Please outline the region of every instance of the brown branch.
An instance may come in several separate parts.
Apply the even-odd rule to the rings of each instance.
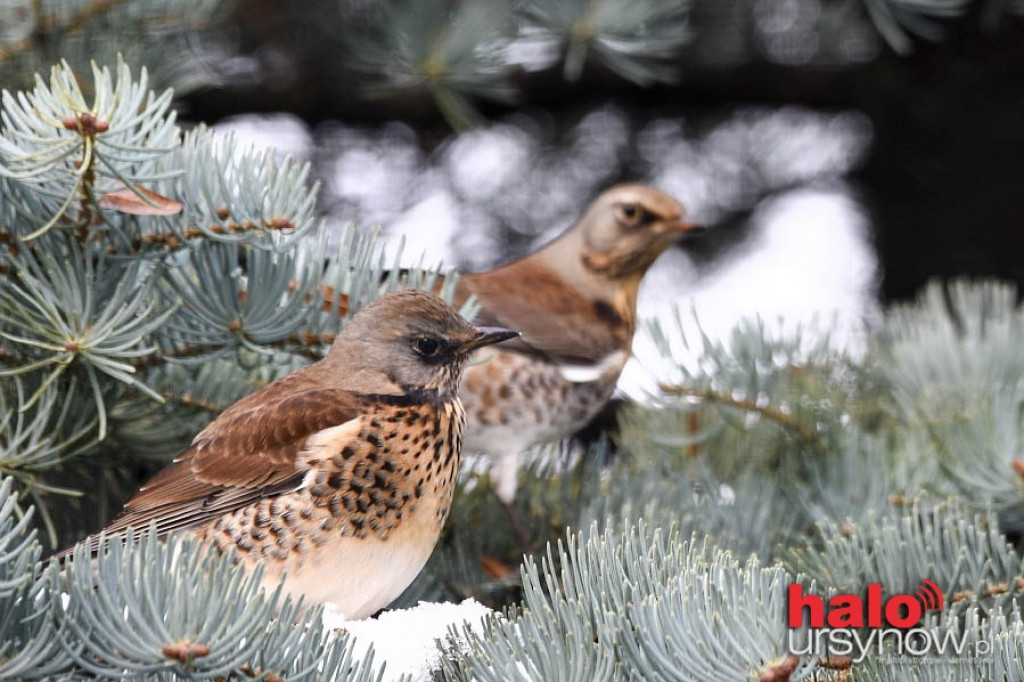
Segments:
[[[86,143],[92,145],[93,152],[90,156],[90,161],[82,177],[82,183],[79,189],[81,195],[80,202],[80,211],[74,231],[76,237],[80,243],[85,241],[88,237],[90,228],[96,217],[92,200],[96,178],[95,167],[98,161],[95,151],[96,131],[93,126],[87,126],[87,122],[91,122],[94,118],[91,114],[83,113],[65,122],[65,127],[69,127],[68,123],[73,121],[80,134],[89,138]],[[80,165],[82,161],[77,161],[75,165]]]
[[[296,228],[293,220],[279,216],[267,221],[262,221],[259,225],[251,221],[246,220],[241,222],[230,221],[223,225],[215,224],[207,226],[205,230],[201,228],[192,226],[183,228],[180,233],[186,240],[208,236],[210,233],[220,235],[236,234],[255,231],[262,229],[269,230],[286,230]],[[160,246],[165,246],[170,249],[176,249],[186,246],[177,232],[171,231],[156,232],[133,239],[130,245],[131,253],[138,253],[143,247]],[[115,243],[105,249],[108,254],[116,253],[122,248],[122,244]]]
[[[219,413],[224,410],[224,406],[208,401],[205,401],[194,397],[189,394],[179,395],[167,392],[161,392],[161,396],[168,401],[185,407],[189,407],[213,413]]]
[[[317,334],[309,332],[298,332],[300,333],[291,335],[285,339],[286,343],[299,344],[308,347],[330,346],[335,341],[336,335],[328,333]]]
[[[251,678],[260,678],[266,680],[266,682],[283,682],[283,678],[273,673],[266,673],[261,670],[263,669],[255,669],[249,664],[243,664],[238,668],[239,672]]]
[[[337,310],[339,318],[344,318],[349,310],[350,302],[347,294],[341,293],[336,294],[332,286],[325,284],[321,284],[316,287],[321,293],[323,300],[320,306],[323,312],[331,312],[335,296],[337,296],[338,302]],[[300,281],[294,279],[289,281],[288,289],[289,293],[294,293],[299,290],[302,285]],[[314,301],[312,293],[307,293],[304,298],[304,302],[311,305]],[[247,293],[243,291],[239,295],[240,304],[244,306],[247,298]],[[328,344],[333,340],[333,336],[328,335],[331,339]]]
[[[681,385],[659,384],[659,389],[666,393],[697,398],[705,401],[718,403],[746,411],[756,413],[796,433],[802,438],[809,442],[817,449],[822,449],[819,437],[813,429],[791,415],[771,406],[761,406],[749,400],[737,399],[731,396],[704,389],[693,388]]]
[[[760,682],[789,682],[792,674],[796,669],[800,662],[799,658],[791,655],[780,661],[772,663],[766,668],[762,670],[758,678]]]
[[[687,427],[688,433],[691,437],[695,437],[700,431],[701,415],[695,411],[689,414],[687,418]],[[700,449],[696,437],[687,448],[687,454],[691,459],[695,458],[699,455]]]
[[[954,593],[950,599],[950,603],[957,603],[976,599],[980,596],[987,598],[995,597],[1006,593],[1010,591],[1010,584],[1005,582],[991,585],[985,589],[980,595],[972,590],[965,590]],[[1018,577],[1013,579],[1014,591],[1019,592],[1024,591],[1024,577]]]
[[[17,365],[20,361],[19,355],[13,351],[4,347],[0,347],[0,364],[9,365]]]
[[[818,667],[827,670],[832,671],[829,678],[835,682],[845,682],[854,679],[852,672],[853,660],[850,656],[842,656],[828,655],[818,661]],[[817,679],[813,675],[811,679]]]
[[[323,297],[322,308],[323,312],[330,312],[336,296],[338,301],[338,311],[339,317],[343,317],[348,313],[350,306],[350,302],[347,294],[337,292],[331,285],[322,284],[317,286]],[[301,284],[297,281],[293,280],[291,284],[296,288]],[[306,297],[308,303],[311,299],[311,295]]]
[[[316,348],[330,346],[335,338],[335,334],[325,333],[319,334],[303,331],[277,341],[267,342],[260,344],[265,347],[283,350],[292,350],[296,353],[317,361],[321,356],[315,352]],[[150,355],[134,359],[132,366],[137,369],[143,369],[161,364],[165,359],[180,359],[197,357],[223,349],[225,345],[192,345],[165,350],[160,350]],[[4,357],[0,352],[0,362]],[[294,346],[301,346],[297,350]]]

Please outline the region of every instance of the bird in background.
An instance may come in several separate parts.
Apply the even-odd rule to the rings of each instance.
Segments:
[[[508,512],[525,549],[531,546],[513,506],[520,455],[532,446],[570,436],[589,422],[610,399],[629,356],[636,325],[637,297],[641,279],[658,257],[680,237],[701,229],[685,219],[684,207],[674,197],[646,185],[628,184],[609,188],[593,200],[576,223],[554,240],[523,258],[486,272],[460,274],[454,300],[458,307],[474,296],[480,307],[475,322],[511,327],[523,333],[517,340],[478,353],[479,362],[467,367],[460,391],[468,415],[464,451],[488,456],[493,489]],[[334,292],[327,289],[325,310],[330,309]]]
[[[696,226],[685,220],[683,207],[674,197],[644,185],[619,185],[606,190],[589,205],[577,222],[560,236],[524,258],[486,272],[463,274],[454,299],[457,306],[473,295],[480,304],[477,323],[508,325],[522,332],[520,339],[488,352],[489,360],[469,367],[463,378],[461,394],[467,411],[466,452],[483,453],[491,459],[491,479],[497,496],[510,509],[515,497],[519,457],[529,447],[569,436],[587,424],[610,399],[629,356],[636,327],[637,299],[641,279],[658,257],[682,235],[696,231]]]
[[[284,591],[310,603],[330,603],[349,620],[371,615],[398,597],[422,569],[448,516],[459,468],[465,416],[457,391],[465,363],[476,349],[518,336],[508,329],[473,326],[433,293],[406,291],[385,295],[355,314],[337,337],[325,358],[274,382],[229,407],[195,437],[190,447],[140,489],[105,532],[109,535],[132,527],[144,529],[155,523],[156,534],[191,533],[207,546],[233,551],[248,568],[264,561],[263,587],[276,588],[284,576]],[[88,539],[95,552],[98,537]]]

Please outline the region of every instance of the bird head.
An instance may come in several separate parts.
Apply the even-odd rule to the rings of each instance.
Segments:
[[[698,226],[685,220],[683,207],[676,199],[654,188],[636,184],[614,186],[598,196],[571,230],[580,233],[582,262],[587,269],[612,279],[639,278],[668,247],[682,235],[701,230]]]
[[[327,359],[328,363],[335,366],[345,388],[366,393],[405,393],[427,391],[447,394],[456,392],[466,360],[476,349],[518,336],[519,332],[497,327],[478,327],[465,320],[454,308],[432,293],[410,290],[385,295],[356,313],[336,339]]]

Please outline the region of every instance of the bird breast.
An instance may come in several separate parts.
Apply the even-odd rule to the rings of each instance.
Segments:
[[[565,366],[517,353],[495,350],[488,361],[468,368],[460,391],[467,413],[466,452],[493,454],[498,450],[520,450],[531,445],[565,437],[586,424],[610,398],[628,354],[624,351],[613,353],[599,364],[586,366]]]
[[[222,548],[234,547],[248,564],[264,561],[264,584],[275,588],[285,575],[284,591],[305,597],[307,603],[331,603],[348,618],[357,618],[374,613],[398,596],[416,576],[433,550],[449,511],[457,475],[465,415],[458,401],[408,405],[396,400],[396,404],[379,405],[365,415],[310,436],[298,462],[308,472],[302,487],[292,493],[266,499],[210,523],[199,532]]]

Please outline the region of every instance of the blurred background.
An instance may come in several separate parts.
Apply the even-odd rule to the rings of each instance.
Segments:
[[[676,304],[694,312],[709,335],[726,335],[739,317],[760,314],[769,324],[784,317],[786,326],[818,324],[855,344],[857,330],[874,320],[881,304],[912,297],[931,277],[990,276],[1024,283],[1017,233],[1024,204],[1024,3],[1007,0],[599,0],[472,1],[251,0],[233,5],[206,0],[41,2],[9,0],[0,11],[0,78],[12,90],[59,59],[109,61],[120,51],[132,66],[148,65],[151,87],[175,87],[181,124],[205,123],[310,162],[320,185],[320,210],[330,231],[348,223],[381,227],[404,262],[482,270],[519,256],[564,230],[597,192],[619,181],[647,182],[675,194],[710,234],[666,254],[646,278],[641,297],[641,317],[660,316]],[[624,377],[625,389],[642,386],[644,371],[634,366]]]

